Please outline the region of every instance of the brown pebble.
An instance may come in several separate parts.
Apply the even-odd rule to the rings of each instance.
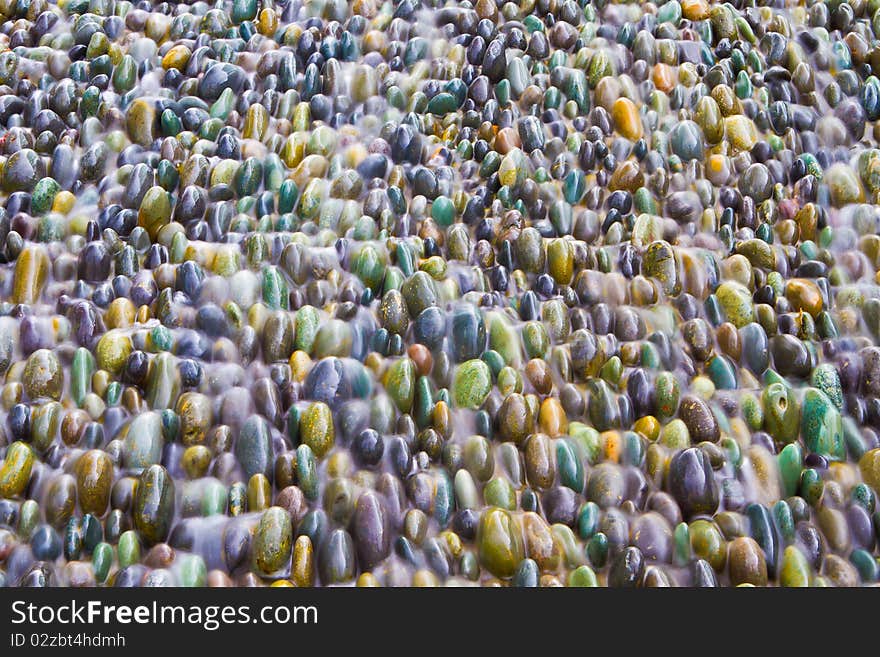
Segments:
[[[532,359],[526,365],[525,372],[528,379],[538,394],[548,395],[552,391],[553,385],[552,377],[549,367],[546,362],[540,359]]]
[[[79,441],[83,430],[87,424],[91,421],[91,417],[84,411],[80,409],[75,409],[66,413],[64,418],[61,423],[61,437],[65,445],[72,446],[76,445]]]
[[[508,154],[512,149],[521,147],[521,142],[517,131],[511,127],[507,127],[500,130],[496,136],[494,144],[494,149],[502,154]]]
[[[420,376],[429,376],[433,368],[433,357],[427,347],[419,343],[413,343],[408,349],[408,356],[413,361]]]
[[[207,586],[214,588],[227,588],[233,586],[233,582],[227,574],[220,570],[211,570],[207,576]]]
[[[308,504],[301,490],[297,486],[289,485],[279,492],[275,501],[276,505],[286,510],[290,516],[294,528],[296,528],[308,511]]]
[[[716,334],[717,341],[720,348],[724,353],[736,362],[740,362],[741,352],[741,346],[737,329],[731,322],[724,322],[718,328]]]
[[[154,568],[167,568],[171,566],[174,561],[175,555],[175,550],[166,543],[158,543],[149,550],[144,560],[145,565]]]

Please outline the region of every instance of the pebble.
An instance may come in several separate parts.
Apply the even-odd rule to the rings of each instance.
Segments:
[[[880,491],[880,242],[875,208],[880,199],[880,87],[874,67],[872,6],[750,7],[697,0],[642,4],[532,1],[299,3],[287,0],[162,3],[13,2],[3,11],[5,52],[0,80],[0,422],[6,439],[0,449],[0,576],[12,585],[267,585],[756,586],[875,585],[879,575],[877,495]]]

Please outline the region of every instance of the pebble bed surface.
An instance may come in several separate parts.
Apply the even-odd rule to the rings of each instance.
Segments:
[[[880,581],[880,0],[670,0],[664,3],[575,0],[331,0],[164,2],[109,0],[0,0],[0,584],[20,586],[864,586]]]

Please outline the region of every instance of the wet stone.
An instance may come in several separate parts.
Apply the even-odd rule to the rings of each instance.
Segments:
[[[0,102],[0,584],[70,586],[348,586],[857,586],[877,584],[880,396],[880,242],[875,207],[880,201],[880,97],[877,6],[869,3],[722,3],[712,0],[645,3],[534,2],[256,2],[31,2],[1,3]]]

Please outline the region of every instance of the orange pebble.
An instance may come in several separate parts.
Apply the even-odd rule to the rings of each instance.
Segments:
[[[621,97],[616,100],[612,106],[611,113],[615,126],[620,134],[631,141],[636,141],[642,137],[642,125],[637,106],[630,99]]]
[[[652,76],[652,81],[657,89],[665,93],[671,92],[676,83],[676,72],[674,67],[662,63],[658,63],[653,67]]]
[[[420,376],[427,376],[431,373],[433,366],[433,357],[429,350],[423,345],[419,343],[415,343],[408,347],[407,351],[409,358],[413,361]]]
[[[600,434],[603,442],[605,460],[607,460],[619,463],[623,447],[622,435],[616,431],[607,431]]]
[[[539,415],[539,424],[543,432],[554,438],[567,433],[568,429],[568,421],[564,410],[559,400],[554,397],[547,397],[541,404]]]

